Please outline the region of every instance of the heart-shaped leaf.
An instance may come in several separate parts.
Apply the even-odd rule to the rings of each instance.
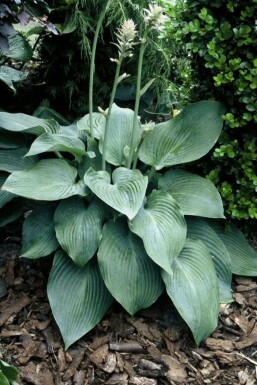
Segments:
[[[142,204],[145,194],[147,186],[148,178],[142,175],[139,170],[131,170],[119,167],[112,173],[113,185],[110,182],[110,176],[107,172],[103,171],[96,172],[91,168],[87,171],[84,177],[85,184],[103,201],[116,210],[126,215],[131,220],[137,213]]]
[[[208,220],[208,223],[211,227],[217,234],[221,240],[224,244],[230,256],[231,260],[231,269],[233,274],[245,276],[257,276],[257,254],[247,241],[243,233],[233,224],[229,224],[228,226],[223,222],[211,220]]]
[[[42,204],[37,206],[35,210],[27,216],[23,223],[22,236],[22,244],[21,257],[27,257],[25,258],[35,259],[49,255],[58,248],[59,245],[55,234],[53,217],[54,217],[55,206],[47,204]]]
[[[176,169],[168,171],[159,178],[159,188],[169,192],[178,203],[184,215],[192,215],[213,218],[224,218],[224,213],[222,200],[218,191],[214,185],[208,180],[202,177],[183,170]]]
[[[117,166],[124,165],[126,161],[125,152],[126,152],[126,148],[131,146],[133,129],[134,111],[127,108],[121,108],[114,104],[112,108],[109,123],[108,135],[106,139],[106,159],[109,163]],[[142,131],[141,125],[138,120],[134,143],[137,146],[141,137]],[[103,140],[100,140],[100,150],[102,153],[103,144]]]
[[[172,273],[172,264],[175,259],[183,248],[186,238],[186,223],[183,215],[177,203],[168,192],[162,191],[153,191],[148,197],[146,203],[141,208],[138,213],[130,223],[130,230],[143,239],[145,250],[154,262],[155,262],[165,270],[170,273]]]
[[[158,266],[153,263],[146,253],[141,239],[136,236],[129,231],[125,218],[123,217],[107,223],[103,232],[103,236],[98,253],[98,261],[101,273],[105,283],[108,289],[117,301],[132,315],[136,313],[139,309],[145,308],[153,304],[159,296],[163,290],[163,285]]]
[[[232,269],[230,256],[225,246],[219,237],[206,221],[198,218],[190,217],[186,219],[187,223],[187,236],[191,238],[199,239],[205,244],[209,251],[212,256],[218,279],[219,283],[220,302],[225,303],[232,302],[233,300],[231,289],[232,275],[231,269]]]
[[[218,102],[212,101],[204,101],[190,104],[179,114],[174,118],[169,121],[157,124],[152,132],[147,135],[140,146],[139,155],[140,160],[149,165],[154,166],[157,171],[165,167],[188,162],[201,158],[204,155],[214,146],[221,132],[223,124],[222,115],[224,112],[224,106]]]
[[[80,158],[86,154],[85,147],[84,143],[80,139],[73,136],[69,136],[61,134],[44,133],[37,138],[32,144],[30,149],[26,156],[37,155],[46,152],[55,152],[53,151],[67,152],[73,154],[75,157]]]
[[[28,169],[13,172],[7,179],[2,189],[24,197],[39,200],[47,200],[51,201],[55,200],[64,199],[74,195],[87,195],[86,187],[83,181],[76,182],[77,174],[77,170],[68,164],[65,160],[57,159],[46,159],[40,161]]]
[[[188,238],[184,247],[180,254],[175,260],[172,267],[173,274],[169,274],[163,270],[162,275],[166,286],[167,292],[182,317],[186,322],[190,328],[197,344],[208,337],[217,326],[219,309],[219,295],[218,282],[214,265],[210,254],[207,248],[201,241]]]
[[[99,245],[102,233],[102,226],[105,215],[103,205],[98,201],[91,201],[88,207],[86,207],[83,201],[78,197],[72,197],[61,202],[56,210],[54,219],[55,223],[56,236],[61,246],[64,250],[77,265],[82,267],[93,257]]]
[[[60,329],[65,345],[66,349],[93,328],[102,318],[112,303],[113,299],[105,286],[96,263],[92,260],[86,264],[83,268],[77,267],[69,257],[62,251],[58,251],[55,256],[52,269],[49,276],[47,291],[50,304],[54,317]]]

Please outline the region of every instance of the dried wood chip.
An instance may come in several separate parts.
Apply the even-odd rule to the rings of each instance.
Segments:
[[[237,292],[245,292],[249,291],[254,290],[257,288],[257,283],[253,282],[252,282],[247,285],[238,285],[236,288]]]
[[[245,349],[247,347],[257,344],[257,334],[251,334],[250,336],[246,337],[241,341],[235,343],[237,349],[240,350]]]
[[[144,377],[134,377],[130,379],[129,384],[134,385],[157,385],[157,381],[156,379],[152,379]]]
[[[39,350],[40,342],[35,341],[31,340],[30,343],[23,352],[21,356],[18,358],[18,362],[21,364],[24,364],[28,362],[32,356],[35,356],[37,351]]]
[[[73,378],[73,385],[84,385],[85,381],[86,374],[85,371],[81,370],[80,371],[76,371]]]
[[[138,363],[138,367],[137,370],[140,375],[149,377],[156,378],[164,376],[165,372],[163,365],[159,365],[149,360],[144,359],[140,359]]]
[[[84,355],[84,350],[80,350],[77,354],[73,359],[73,360],[69,366],[67,370],[63,376],[63,380],[66,381],[73,376],[74,376],[75,372],[83,359]]]
[[[110,338],[110,334],[106,334],[108,335],[105,335],[101,337],[96,338],[93,343],[92,343],[87,347],[92,350],[93,350],[97,349],[103,345],[108,343]]]
[[[181,383],[187,379],[187,373],[184,365],[179,362],[179,360],[174,357],[167,355],[162,355],[161,358],[161,362],[167,366],[168,367],[168,371],[166,374],[168,380],[176,382]]]
[[[235,346],[233,342],[229,340],[225,340],[213,338],[210,337],[205,340],[205,344],[209,349],[214,350],[220,350],[220,349],[226,352],[232,352],[235,348]]]
[[[128,375],[126,373],[118,374],[114,373],[106,383],[105,381],[105,385],[128,385]]]
[[[22,294],[16,296],[14,299],[10,300],[8,299],[1,304],[0,317],[0,326],[2,326],[13,314],[15,315],[19,313],[25,306],[29,305],[31,301],[30,300],[28,296],[26,294],[22,293]]]
[[[36,365],[32,362],[30,362],[27,366],[19,367],[19,369],[21,373],[21,378],[28,382],[33,384],[34,385],[54,385],[53,377],[50,371],[45,363],[41,363],[37,365]]]
[[[92,353],[88,355],[89,358],[93,364],[94,364],[101,369],[102,369],[102,365],[104,362],[107,356],[108,352],[108,346],[109,345],[105,344],[103,345],[97,349]]]
[[[149,328],[147,324],[139,320],[133,320],[130,318],[129,317],[128,322],[137,330],[138,334],[150,340],[150,341],[154,341],[154,340],[153,336],[149,330]]]
[[[110,342],[109,346],[111,350],[112,350],[125,353],[147,353],[147,347],[145,346],[143,346],[136,342],[120,343],[118,343]]]
[[[175,325],[175,324],[171,327],[167,328],[164,332],[164,334],[170,341],[175,342],[179,340],[181,336],[183,331],[181,327],[179,325]]]
[[[103,370],[108,373],[111,373],[115,371],[117,361],[116,360],[116,355],[113,353],[108,353],[105,363],[103,367]]]

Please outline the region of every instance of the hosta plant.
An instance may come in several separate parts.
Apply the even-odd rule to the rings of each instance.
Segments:
[[[221,198],[213,184],[205,178],[186,171],[185,164],[204,156],[215,144],[222,130],[224,107],[218,101],[202,101],[186,106],[175,118],[155,125],[141,122],[137,114],[140,97],[152,82],[142,88],[140,72],[143,64],[143,54],[147,46],[148,34],[154,34],[166,20],[158,6],[154,5],[144,13],[144,33],[139,40],[139,57],[137,91],[134,111],[126,108],[121,108],[113,103],[117,85],[126,75],[119,75],[123,59],[132,54],[136,42],[137,34],[132,20],[125,22],[117,34],[118,39],[119,57],[112,60],[117,69],[109,108],[100,112],[92,112],[68,126],[62,126],[55,120],[20,114],[0,113],[1,140],[0,165],[2,172],[2,190],[0,196],[0,217],[4,209],[7,216],[10,202],[29,200],[31,212],[24,221],[21,257],[35,259],[54,254],[47,290],[52,312],[61,332],[67,348],[94,327],[106,313],[114,299],[120,303],[129,314],[134,315],[137,311],[153,304],[165,289],[198,343],[209,336],[217,324],[219,304],[233,301],[231,289],[232,274],[257,275],[257,255],[247,243],[242,233],[232,225],[226,226]]]

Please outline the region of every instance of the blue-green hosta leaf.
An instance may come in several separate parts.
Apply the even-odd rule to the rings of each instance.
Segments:
[[[7,178],[8,177],[0,175],[0,209],[7,203],[9,202],[16,197],[15,195],[9,192],[1,190],[1,189]]]
[[[219,309],[219,292],[217,276],[211,255],[206,247],[201,241],[188,238],[184,247],[180,254],[175,260],[172,267],[173,274],[169,274],[163,270],[162,275],[169,296],[182,317],[186,322],[190,328],[197,344],[208,337],[213,331],[217,325]]]
[[[11,172],[21,170],[28,167],[32,166],[37,160],[37,157],[25,158],[25,156],[28,150],[28,148],[24,147],[23,148],[19,148],[7,150],[0,150],[0,171],[3,171],[11,173]]]
[[[97,139],[99,139],[103,136],[105,128],[106,120],[105,116],[101,113],[94,112],[92,115],[93,121],[93,137]],[[79,131],[86,131],[89,135],[90,133],[90,123],[89,114],[88,114],[84,116],[84,117],[77,121],[77,127]]]
[[[9,202],[4,205],[0,210],[0,227],[6,226],[8,224],[16,220],[21,216],[23,212],[24,204],[23,200],[17,199],[15,199],[11,202]]]
[[[16,113],[0,112],[0,127],[6,130],[14,132],[22,132],[29,133],[37,135],[40,135],[46,132],[55,133],[60,132],[60,126],[55,120],[51,119],[43,119],[33,116],[21,113]]]
[[[127,108],[121,108],[114,104],[111,112],[107,139],[106,150],[106,158],[107,162],[116,166],[120,166],[125,164],[126,160],[126,148],[131,147],[133,126],[134,115],[134,111]],[[142,131],[141,125],[138,120],[135,136],[135,141],[136,146],[137,146],[141,137]],[[100,139],[100,150],[102,153],[103,143],[103,136]]]
[[[225,246],[219,237],[215,232],[208,224],[207,222],[201,219],[192,217],[187,219],[187,236],[191,238],[199,239],[205,244],[209,251],[212,256],[218,279],[219,283],[219,287],[220,303],[225,303],[232,302],[233,300],[231,289],[232,276],[231,267],[231,259],[229,254]]]
[[[175,259],[183,248],[186,238],[186,224],[185,219],[177,203],[168,192],[162,191],[153,191],[148,197],[146,203],[140,209],[138,213],[130,223],[130,230],[143,239],[145,250],[154,262],[155,262],[165,270],[170,273],[172,272],[172,264]]]
[[[53,221],[55,207],[48,204],[44,204],[36,207],[34,211],[28,215],[23,223],[22,234],[22,245],[21,256],[26,258],[35,259],[49,255],[58,248],[59,244],[56,238],[54,226],[54,219]]]
[[[19,133],[16,133],[15,135],[11,132],[1,129],[0,130],[0,149],[14,149],[27,146],[26,145],[26,139],[24,135]]]
[[[51,201],[67,198],[74,195],[80,195],[84,196],[87,194],[86,187],[83,181],[76,182],[77,174],[77,170],[68,164],[65,160],[57,159],[46,159],[40,161],[31,167],[20,171],[13,172],[7,179],[2,189],[8,191],[20,196],[32,199]]]
[[[221,117],[224,111],[223,107],[220,103],[213,101],[203,101],[189,105],[179,114],[174,118],[169,121],[162,123],[156,125],[153,131],[148,134],[143,141],[139,151],[139,156],[140,160],[149,165],[154,166],[157,171],[165,167],[193,161],[202,157],[214,146],[221,132],[223,121]]]
[[[26,156],[30,156],[35,155],[46,152],[52,152],[56,151],[63,152],[67,152],[73,154],[75,157],[80,158],[86,154],[85,147],[84,143],[80,139],[73,136],[69,136],[61,134],[44,133],[37,138],[32,144],[30,149]]]
[[[78,266],[84,266],[94,255],[99,245],[102,233],[102,226],[105,215],[103,204],[98,201],[91,201],[87,208],[82,200],[78,197],[72,197],[61,202],[56,210],[54,219],[55,223],[56,236],[62,248]]]
[[[102,318],[112,303],[113,299],[105,286],[96,263],[91,260],[82,268],[76,266],[70,258],[62,251],[58,251],[55,256],[52,269],[49,277],[47,291],[50,304],[54,317],[60,329],[65,345],[66,349],[93,328]]]
[[[159,178],[159,188],[169,192],[178,203],[184,215],[190,215],[214,218],[224,218],[224,213],[222,200],[218,191],[214,185],[208,180],[202,177],[183,170],[176,169],[168,171]]]
[[[225,223],[210,220],[208,223],[211,227],[217,234],[221,240],[224,244],[230,256],[231,260],[231,269],[233,274],[245,276],[257,276],[257,254],[254,250],[249,244],[243,234],[235,225],[231,224],[225,229]]]
[[[141,309],[152,305],[163,291],[163,285],[160,274],[159,267],[153,263],[146,253],[141,239],[130,232],[128,226],[124,217],[107,223],[103,232],[103,236],[98,253],[98,261],[101,273],[105,283],[108,289],[117,301],[132,315]]]
[[[110,175],[104,171],[97,172],[90,168],[86,173],[84,177],[85,184],[103,201],[116,210],[126,215],[131,220],[137,213],[142,204],[145,194],[147,186],[148,178],[142,175],[139,170],[131,170],[120,167],[115,170],[112,175],[113,185],[110,182]]]

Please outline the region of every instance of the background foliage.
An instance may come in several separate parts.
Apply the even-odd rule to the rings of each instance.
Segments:
[[[204,173],[216,184],[223,198],[227,215],[237,220],[246,219],[252,219],[254,224],[257,217],[257,200],[256,196],[257,184],[256,161],[257,157],[256,144],[257,114],[257,47],[256,0],[249,0],[246,5],[244,1],[219,0],[210,2],[205,0],[193,1],[178,1],[175,7],[165,0],[163,2],[168,13],[173,17],[173,21],[167,30],[165,38],[173,39],[176,46],[181,49],[175,51],[176,58],[174,62],[179,79],[175,76],[175,82],[181,85],[177,99],[183,102],[209,98],[223,101],[227,107],[227,111],[224,117],[226,123],[225,130],[211,156],[209,156],[199,165]],[[178,71],[182,63],[184,63],[185,71]]]

